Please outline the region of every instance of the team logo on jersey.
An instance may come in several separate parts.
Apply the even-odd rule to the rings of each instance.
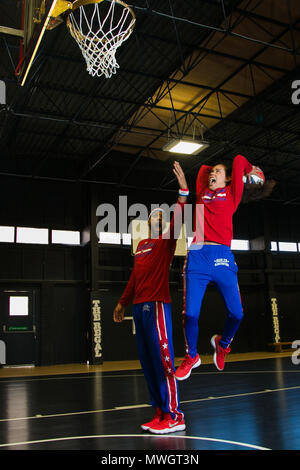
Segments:
[[[214,202],[215,200],[222,201],[226,200],[227,197],[226,192],[226,188],[221,188],[220,190],[214,191],[206,190],[203,196],[202,195],[202,199],[205,204]]]
[[[154,243],[152,242],[145,242],[141,244],[139,244],[138,249],[135,254],[135,256],[147,255],[151,253]]]
[[[217,266],[221,266],[221,265],[229,267],[229,260],[225,258],[219,258],[214,260],[214,264],[215,268]]]
[[[150,309],[150,305],[149,304],[145,304],[143,307],[142,311],[145,312],[143,311],[148,311],[149,313]]]

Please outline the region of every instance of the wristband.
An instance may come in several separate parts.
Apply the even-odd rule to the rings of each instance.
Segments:
[[[187,196],[189,195],[189,191],[188,187],[187,189],[181,189],[180,187],[179,191],[179,195],[182,196]]]

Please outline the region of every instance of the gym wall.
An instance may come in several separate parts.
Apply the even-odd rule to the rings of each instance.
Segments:
[[[89,359],[89,344],[88,340],[90,316],[89,292],[90,268],[90,246],[34,245],[0,243],[0,289],[34,286],[39,292],[39,308],[37,313],[38,353],[37,365],[51,364],[85,362]],[[271,277],[276,291],[279,313],[281,340],[292,341],[300,326],[300,317],[297,311],[297,302],[300,279],[300,253],[271,252],[271,266],[267,263],[265,250],[260,249],[247,252],[235,252],[236,260],[239,267],[239,281],[244,310],[244,319],[233,345],[235,352],[267,350],[272,339],[272,317],[267,293],[268,287],[267,278]],[[84,184],[70,184],[48,181],[6,178],[2,181],[0,192],[4,202],[0,209],[0,225],[43,227],[53,229],[84,230],[90,223],[90,187]],[[113,324],[112,313],[129,277],[133,263],[130,247],[100,245],[98,250],[99,274],[99,284],[102,306],[103,361],[137,359],[137,355],[132,320],[127,320],[121,325]],[[295,216],[295,207],[278,202],[264,202],[240,206],[234,217],[234,239],[262,239],[267,229],[270,239],[277,241],[300,241],[300,222]],[[223,302],[213,285],[209,285],[204,300],[200,317],[199,352],[203,354],[211,353],[209,341],[211,335],[220,332],[225,318]],[[173,301],[173,322],[175,354],[181,357],[184,353],[181,323],[182,299],[182,275],[183,257],[176,257],[173,262],[170,274],[170,288]],[[174,203],[175,193],[166,194],[162,202],[160,194],[133,191],[128,190],[121,193],[128,196],[128,205],[135,202],[152,203]],[[117,203],[120,191],[97,188],[99,202]],[[131,316],[130,306],[125,314]]]

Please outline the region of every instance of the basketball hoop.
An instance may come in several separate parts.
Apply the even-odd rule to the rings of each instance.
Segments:
[[[116,60],[116,51],[126,39],[128,39],[132,32],[135,24],[135,15],[133,11],[127,4],[120,0],[77,0],[73,3],[68,2],[68,7],[66,23],[70,33],[77,43],[87,64],[87,72],[93,76],[99,76],[103,75],[108,78],[115,74],[119,66]]]

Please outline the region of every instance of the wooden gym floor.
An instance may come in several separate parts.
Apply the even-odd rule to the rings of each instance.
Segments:
[[[81,364],[46,367],[20,368],[0,368],[0,451],[11,450],[21,450],[115,451],[172,451],[185,452],[205,450],[300,450],[300,365],[293,364],[291,350],[281,353],[231,354],[223,372],[217,371],[210,356],[202,356],[202,365],[193,371],[189,379],[178,384],[182,410],[185,414],[186,431],[162,436],[153,435],[140,430],[140,424],[148,420],[153,413],[148,403],[148,392],[143,374],[137,361],[106,363],[100,366],[90,366]]]

